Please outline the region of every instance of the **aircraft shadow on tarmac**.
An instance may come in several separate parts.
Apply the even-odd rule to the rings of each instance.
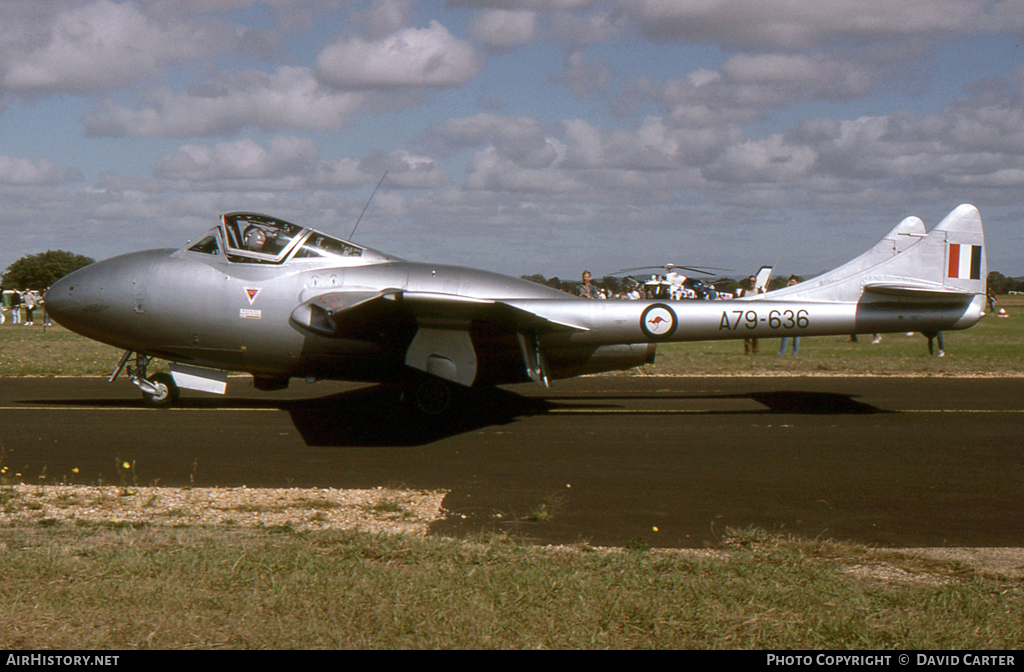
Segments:
[[[602,396],[583,397],[579,396],[570,397],[574,400],[598,402],[589,405],[573,404],[573,408],[587,408],[598,413],[602,410],[620,409],[622,405],[609,403],[615,399],[672,401],[733,400],[749,399],[757,402],[766,408],[756,410],[744,409],[740,410],[726,409],[709,410],[704,412],[713,415],[787,414],[810,415],[862,415],[894,412],[855,400],[855,395],[821,392],[791,391],[771,391],[721,395],[618,395],[614,397]],[[553,401],[557,397],[551,397],[552,408],[561,407]]]
[[[543,415],[566,409],[584,410],[600,414],[602,410],[621,411],[622,405],[607,397],[582,403],[565,404],[553,399],[525,396],[501,389],[480,390],[462,397],[456,408],[437,417],[426,417],[411,411],[395,400],[397,395],[385,385],[332,395],[303,403],[282,404],[281,408],[289,413],[295,426],[309,446],[406,446],[423,445],[449,437],[494,426],[507,425],[525,417]],[[856,400],[852,395],[816,392],[778,391],[733,395],[688,397],[692,399],[751,399],[763,405],[765,410],[731,410],[709,411],[710,414],[805,414],[858,415],[890,412]],[[664,401],[666,396],[649,397]]]
[[[890,412],[856,400],[853,395],[817,392],[785,391],[775,391],[771,392],[758,392],[736,396],[751,399],[766,406],[769,413],[792,414],[837,415],[874,414]]]
[[[402,402],[396,389],[386,385],[376,385],[316,398],[295,400],[266,398],[183,397],[179,405],[186,409],[261,409],[287,412],[306,445],[314,447],[386,447],[426,445],[446,438],[489,427],[510,424],[522,418],[566,410],[598,414],[623,412],[624,400],[691,401],[731,399],[750,399],[762,405],[764,409],[722,409],[705,411],[713,415],[789,414],[810,415],[862,415],[892,412],[856,400],[853,395],[802,391],[764,391],[726,395],[640,395],[549,397],[531,397],[498,388],[479,390],[460,396],[453,409],[438,416],[425,416],[412,410]],[[109,399],[70,400],[24,401],[45,405],[105,408],[133,408],[142,406],[141,400]]]
[[[449,437],[489,427],[509,424],[522,417],[547,413],[551,406],[545,399],[526,397],[500,389],[488,389],[461,396],[455,408],[436,416],[426,416],[409,408],[399,400],[399,393],[384,385],[336,394],[310,401],[292,404],[282,404],[281,408],[289,413],[295,426],[307,445],[321,447],[366,446],[411,446],[424,445]]]
[[[385,447],[425,445],[448,437],[489,427],[508,424],[522,417],[546,413],[553,405],[542,398],[531,398],[496,388],[476,390],[471,394],[458,395],[454,409],[436,416],[423,415],[401,401],[399,389],[386,385],[375,385],[316,398],[292,399],[183,396],[177,407],[188,410],[217,410],[228,409],[279,410],[289,414],[295,427],[307,445],[313,447]],[[141,398],[104,398],[100,399],[64,399],[24,400],[19,403],[45,406],[108,409],[140,409],[144,407]],[[157,414],[171,411],[153,410]]]

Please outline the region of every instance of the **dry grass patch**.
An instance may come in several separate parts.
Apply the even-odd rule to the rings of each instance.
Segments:
[[[237,525],[245,527],[271,527],[287,525],[296,530],[317,529],[349,529],[375,533],[383,532],[425,535],[429,525],[442,516],[441,504],[446,492],[385,489],[353,490],[324,489],[186,488],[100,486],[39,486],[22,484],[4,486],[0,491],[0,524],[131,525]]]

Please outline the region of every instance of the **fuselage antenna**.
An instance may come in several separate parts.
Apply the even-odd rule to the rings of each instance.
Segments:
[[[354,235],[363,215],[364,215],[378,189],[388,174],[388,170],[385,171],[372,193],[357,220],[354,226],[351,234],[349,238],[350,241],[354,239]]]

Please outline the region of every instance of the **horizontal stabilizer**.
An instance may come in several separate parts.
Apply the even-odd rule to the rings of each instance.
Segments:
[[[901,283],[872,282],[864,285],[864,292],[882,296],[895,297],[907,300],[925,300],[931,302],[940,301],[948,301],[961,302],[971,299],[976,294],[941,285],[912,285]]]

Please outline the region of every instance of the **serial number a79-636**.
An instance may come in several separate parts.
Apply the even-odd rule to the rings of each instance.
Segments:
[[[809,327],[810,321],[807,310],[771,310],[766,313],[750,309],[746,310],[723,311],[718,329],[734,331],[743,328],[750,330],[766,326],[771,329],[805,329]]]

